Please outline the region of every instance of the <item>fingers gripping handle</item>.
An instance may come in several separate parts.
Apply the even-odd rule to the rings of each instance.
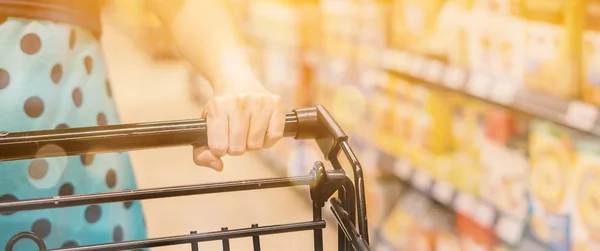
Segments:
[[[140,150],[152,148],[192,145],[207,145],[206,122],[203,118],[194,120],[157,122],[78,128],[9,133],[0,133],[0,161],[77,155]],[[284,132],[284,137],[293,137],[297,139],[315,139],[321,135],[318,107],[302,109],[287,113]]]

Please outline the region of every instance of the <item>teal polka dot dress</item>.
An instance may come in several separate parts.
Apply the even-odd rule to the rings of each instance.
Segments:
[[[47,21],[14,18],[0,19],[0,131],[12,132],[103,125],[120,123],[107,76],[104,58],[99,41],[88,31],[74,26]],[[5,202],[48,197],[118,191],[137,188],[128,153],[101,154],[4,162],[0,162],[0,201]],[[26,211],[0,215],[0,249],[4,250],[10,238],[21,232],[31,232],[43,239],[49,249],[146,239],[145,224],[140,202],[103,204],[46,210]],[[22,239],[12,250],[38,250],[32,241]]]

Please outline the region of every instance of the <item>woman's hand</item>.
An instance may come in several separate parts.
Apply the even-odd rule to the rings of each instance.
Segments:
[[[223,171],[223,163],[221,159],[224,155],[238,156],[250,151],[256,151],[273,146],[283,135],[286,114],[281,97],[269,92],[256,81],[250,81],[250,84],[246,83],[229,85],[218,85],[226,87],[216,91],[215,96],[207,105],[201,115],[207,120],[208,147],[195,147],[193,152],[195,164],[212,168],[217,171]]]
[[[246,152],[271,147],[282,137],[285,123],[285,111],[280,97],[269,92],[260,84],[252,71],[242,34],[238,28],[224,0],[150,0],[150,7],[170,30],[174,41],[180,52],[198,74],[206,78],[212,85],[215,96],[207,105],[202,115],[207,120],[208,134],[208,147],[198,147],[194,149],[194,161],[197,165],[210,167],[218,171],[223,169],[222,157],[226,155],[238,156]]]

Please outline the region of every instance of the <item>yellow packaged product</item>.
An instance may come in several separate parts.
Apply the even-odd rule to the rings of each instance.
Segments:
[[[577,174],[572,183],[575,187],[576,200],[575,207],[572,211],[573,221],[572,236],[573,246],[572,251],[591,251],[600,250],[600,153],[599,138],[583,140],[577,141],[577,153],[576,170]]]
[[[392,0],[378,0],[376,1],[363,1],[359,3],[359,23],[361,24],[359,28],[357,40],[357,48],[356,55],[357,63],[368,68],[377,68],[379,65],[381,49],[386,49],[388,45],[389,28]]]
[[[338,58],[343,58],[347,60],[353,60],[356,52],[354,45],[354,40],[359,26],[357,23],[358,4],[354,1],[325,0],[321,2],[321,9],[324,19],[322,25],[324,37],[323,38],[323,44],[325,52],[329,55]]]
[[[483,116],[485,109],[485,105],[479,102],[466,100],[454,106],[452,126],[453,130],[451,135],[453,136],[455,150],[453,154],[452,169],[450,180],[453,185],[464,192],[472,194],[477,194],[479,177],[481,170],[481,166],[479,162],[480,148],[481,140],[484,134]]]
[[[530,223],[533,235],[538,239],[555,250],[560,251],[570,250],[570,238],[571,218],[569,205],[574,202],[572,194],[573,183],[571,181],[573,174],[575,156],[573,142],[573,134],[565,129],[548,122],[534,121],[531,125],[529,145],[530,161],[530,208],[531,212]]]
[[[438,19],[444,0],[430,0],[426,1],[420,0],[395,0],[393,4],[391,46],[395,48],[406,50],[419,54],[430,55],[439,53],[434,50],[436,41],[435,37],[438,26]]]
[[[413,107],[411,99],[411,91],[413,86],[414,85],[407,80],[402,78],[394,78],[395,87],[394,85],[396,101],[394,105],[394,123],[393,132],[390,136],[391,140],[395,142],[393,152],[396,157],[408,157],[408,145],[412,134],[411,127],[411,121],[413,117]]]
[[[452,183],[451,182],[453,176],[454,168],[453,164],[454,158],[453,154],[447,154],[443,155],[432,155],[432,162],[430,162],[431,168],[430,167],[431,174],[436,180]]]
[[[432,170],[434,163],[432,155],[445,155],[451,153],[453,145],[452,142],[451,108],[447,103],[447,94],[444,92],[429,90],[421,85],[416,85],[411,88],[410,98],[412,102],[413,109],[413,113],[410,126],[411,128],[411,136],[408,146],[410,147],[409,152],[410,158],[416,166]]]
[[[393,122],[393,111],[392,107],[393,103],[389,96],[382,92],[378,92],[380,93],[375,94],[372,101],[370,103],[370,114],[373,125],[372,140],[373,144],[381,150],[389,154],[390,154],[393,142],[390,138],[390,134],[392,130]]]
[[[393,155],[397,143],[393,137],[395,129],[395,116],[397,100],[398,100],[396,95],[395,88],[397,77],[389,76],[383,84],[383,85],[378,96],[374,98],[379,100],[373,102],[378,105],[373,109],[379,109],[378,114],[377,126],[375,128],[376,145],[383,151],[388,154]]]
[[[331,97],[333,105],[328,108],[342,128],[344,128],[345,132],[349,134],[355,134],[365,121],[363,116],[366,114],[366,98],[362,91],[357,85],[348,84],[346,85],[341,85],[332,93]]]
[[[581,79],[582,83],[581,98],[584,101],[595,105],[600,106],[600,64],[597,63],[600,62],[600,1],[596,0],[587,0],[585,18],[582,51],[582,75]]]
[[[317,71],[316,90],[317,94],[315,98],[316,103],[322,104],[324,106],[330,108],[333,104],[333,100],[331,96],[336,90],[338,86],[339,78],[332,70],[333,60],[329,59],[323,59],[324,66]]]
[[[471,13],[470,9],[471,5],[471,0],[446,0],[441,10],[438,22],[438,25],[441,39],[438,40],[445,42],[445,46],[443,54],[448,58],[448,63],[455,66],[463,67],[467,67],[468,63],[468,45],[469,25],[471,22]]]
[[[465,100],[460,94],[454,94],[448,93],[445,97],[446,106],[447,105],[450,107],[452,119],[450,126],[453,130],[450,132],[451,142],[451,150],[444,154],[433,155],[431,164],[432,166],[432,171],[431,175],[437,180],[448,182],[452,184],[456,181],[456,174],[457,172],[455,163],[457,146],[455,135],[456,126],[461,126],[461,124],[455,123],[456,119],[454,112],[456,111],[456,107],[462,104],[464,104]]]
[[[578,9],[582,1],[556,0],[523,0],[524,14],[527,21],[526,33],[525,66],[524,83],[527,88],[547,93],[557,97],[566,98],[577,98],[579,93],[579,53],[581,32],[579,20],[583,13]]]
[[[396,250],[403,250],[409,247],[412,239],[410,237],[416,228],[418,224],[417,220],[406,210],[407,204],[406,197],[414,197],[414,195],[409,194],[400,199],[388,217],[381,229],[382,238],[391,244],[392,247]]]
[[[300,36],[302,43],[302,48],[306,51],[311,51],[313,52],[319,49],[319,45],[322,32],[319,25],[321,21],[320,17],[319,8],[319,0],[305,0],[298,3],[298,7],[302,17],[302,21],[300,31]]]

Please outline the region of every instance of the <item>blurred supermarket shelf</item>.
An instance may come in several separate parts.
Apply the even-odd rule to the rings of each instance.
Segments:
[[[414,165],[405,159],[389,155],[372,144],[366,143],[369,144],[369,149],[379,156],[379,163],[377,164],[383,173],[394,176],[403,183],[418,191],[423,195],[450,210],[469,218],[481,226],[487,228],[492,229],[501,241],[510,246],[515,246],[520,244],[527,229],[527,219],[523,219],[501,210],[491,205],[489,202],[458,189],[448,182],[436,179],[425,170]],[[364,144],[366,141],[360,139]]]
[[[469,194],[462,192],[454,187],[449,183],[445,181],[437,180],[425,171],[413,165],[408,161],[401,159],[396,159],[393,168],[394,175],[435,201],[455,211],[472,219],[480,225],[484,227],[494,229],[497,235],[501,240],[510,245],[515,245],[519,243],[525,229],[526,224],[525,219],[519,219],[507,213],[502,212],[485,201]]]
[[[497,79],[485,74],[470,72],[463,68],[449,65],[439,60],[396,50],[387,50],[382,54],[381,63],[382,68],[392,73],[401,75],[418,83],[437,88],[459,92],[474,98],[505,107],[578,130],[600,136],[600,119],[598,115],[600,111],[597,107],[577,100],[567,100],[521,88],[517,84],[505,79]]]

